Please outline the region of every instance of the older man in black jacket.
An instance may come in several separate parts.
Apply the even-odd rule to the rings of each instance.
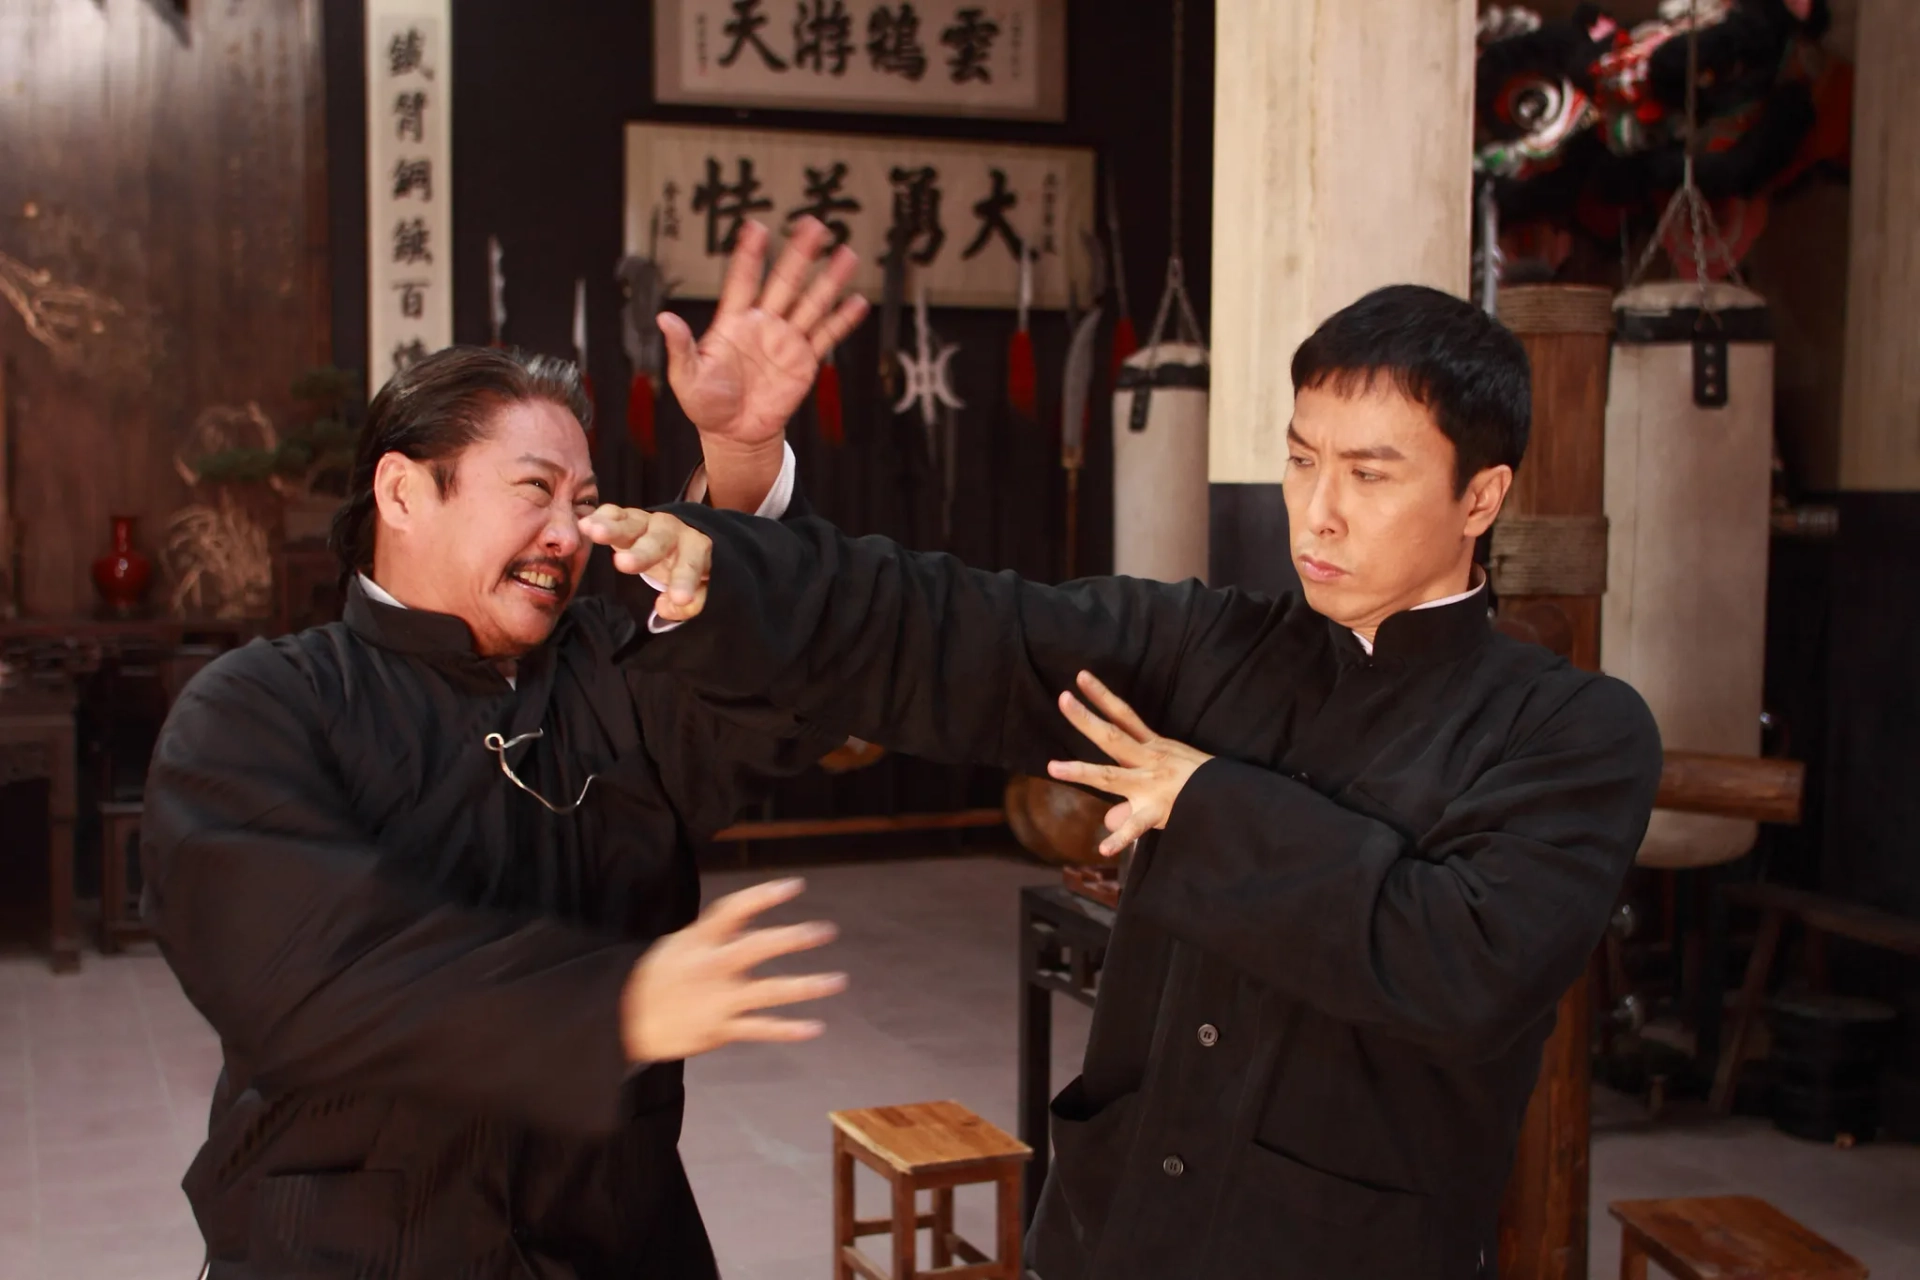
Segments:
[[[352,580],[342,622],[227,654],[192,682],[167,720],[149,778],[144,842],[151,921],[186,994],[220,1035],[225,1058],[204,1146],[183,1183],[207,1243],[211,1280],[477,1280],[711,1278],[715,1264],[678,1158],[683,1058],[738,1039],[807,1039],[820,1027],[759,1012],[840,989],[837,975],[752,980],[756,963],[827,940],[823,926],[742,931],[758,911],[795,893],[793,884],[751,888],[699,912],[690,838],[730,821],[745,774],[803,768],[832,745],[775,716],[717,712],[626,661],[653,603],[572,598],[589,553],[578,519],[600,502],[584,430],[591,412],[573,366],[503,351],[455,347],[398,374],[375,397],[335,540]],[[854,266],[844,251],[807,283],[828,232],[804,223],[761,291],[765,231],[745,232],[714,321],[697,348],[684,324],[665,318],[673,389],[702,433],[713,503],[779,512],[793,480],[781,433],[826,350],[860,318],[859,302],[834,305]]]
[[[1285,496],[1302,595],[1278,598],[1116,578],[1044,587],[799,519],[780,524],[708,511],[599,513],[585,524],[592,537],[630,549],[624,564],[683,576],[658,607],[698,623],[649,642],[642,660],[720,696],[765,695],[821,726],[935,758],[996,762],[1117,794],[1106,853],[1140,838],[1103,976],[1082,1074],[1053,1101],[1054,1161],[1026,1258],[1041,1280],[1465,1280],[1494,1274],[1497,1209],[1558,996],[1581,974],[1644,832],[1662,763],[1656,726],[1632,689],[1493,632],[1473,545],[1495,519],[1526,445],[1531,410],[1527,358],[1515,337],[1461,299],[1400,286],[1374,293],[1328,320],[1296,353]],[[1079,731],[1114,762],[1081,763]]]

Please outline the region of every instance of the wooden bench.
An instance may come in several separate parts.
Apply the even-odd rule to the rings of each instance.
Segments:
[[[915,1276],[945,1280],[1019,1280],[1022,1248],[1021,1179],[1031,1148],[956,1103],[947,1101],[829,1113],[833,1128],[835,1280],[849,1280],[857,1274],[870,1280],[914,1280]],[[996,1185],[998,1257],[991,1259],[956,1233],[954,1226],[954,1188],[985,1183]],[[892,1206],[890,1216],[865,1221],[856,1217],[854,1186],[856,1160],[880,1174],[891,1186]],[[892,1271],[885,1271],[858,1249],[858,1238],[883,1234],[892,1237]],[[918,1268],[918,1231],[926,1227],[932,1232],[932,1270]],[[922,1215],[918,1208],[918,1192],[933,1192],[933,1213]]]
[[[1920,959],[1920,922],[1813,892],[1759,883],[1727,885],[1723,891],[1730,903],[1760,909],[1762,917],[1736,1006],[1734,1030],[1718,1064],[1709,1105],[1721,1115],[1730,1112],[1751,1029],[1765,996],[1767,983],[1787,919],[1799,919],[1807,929],[1809,977],[1816,990],[1826,986],[1825,939],[1829,934]]]
[[[1621,1201],[1610,1203],[1608,1212],[1623,1225],[1620,1280],[1647,1280],[1650,1260],[1681,1280],[1867,1280],[1866,1266],[1762,1200],[1747,1195],[1705,1198]]]

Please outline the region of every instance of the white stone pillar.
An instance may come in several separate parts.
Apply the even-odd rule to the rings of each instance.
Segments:
[[[1282,478],[1292,401],[1289,363],[1294,348],[1328,315],[1382,284],[1420,282],[1466,296],[1469,291],[1475,0],[1229,0],[1216,6],[1216,40],[1209,480],[1215,484],[1277,484]]]

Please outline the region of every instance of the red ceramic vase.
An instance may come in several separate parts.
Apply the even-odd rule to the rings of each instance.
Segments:
[[[113,550],[95,560],[92,567],[93,579],[107,611],[120,616],[131,616],[139,611],[151,578],[152,568],[150,561],[132,546],[136,518],[116,515],[112,518]]]

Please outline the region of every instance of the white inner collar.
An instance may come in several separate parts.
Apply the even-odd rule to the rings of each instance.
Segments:
[[[1466,590],[1447,597],[1421,603],[1412,607],[1409,612],[1439,608],[1463,602],[1483,590],[1487,581],[1485,572],[1477,563],[1473,568],[1474,583]],[[1356,629],[1353,633],[1367,654],[1372,654],[1374,650],[1374,643]]]

